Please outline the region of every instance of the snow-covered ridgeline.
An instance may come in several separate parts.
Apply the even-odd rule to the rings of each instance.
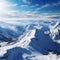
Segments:
[[[55,35],[59,35],[59,27],[58,29],[59,22],[58,22],[53,26],[50,25],[49,27],[50,29],[50,35],[52,38],[53,39],[57,36]]]
[[[20,40],[19,38],[19,41],[12,45],[8,45],[6,46],[0,47],[0,54],[1,58],[6,52],[7,54],[7,50],[17,47],[19,47],[26,48],[29,44],[31,40],[31,38],[33,38],[35,34],[35,29],[30,31],[28,32],[30,33],[25,34],[27,35]]]
[[[50,25],[49,27],[50,31],[46,31],[43,33],[48,34],[49,34],[50,37],[54,40],[57,35],[59,35],[60,26],[59,25],[60,23],[58,22],[54,25]]]

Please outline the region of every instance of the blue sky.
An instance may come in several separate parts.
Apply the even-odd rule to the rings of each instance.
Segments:
[[[48,20],[48,19],[52,19],[52,18],[57,19],[57,17],[60,17],[60,0],[0,0],[0,19],[7,19],[7,20],[10,19],[10,20],[17,20],[18,19],[18,20],[27,19],[28,21],[30,18],[32,21],[33,19],[39,20],[42,19],[42,20],[45,19]],[[59,19],[59,18],[58,19]]]

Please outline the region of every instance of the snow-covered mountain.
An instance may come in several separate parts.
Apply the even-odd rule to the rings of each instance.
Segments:
[[[50,34],[49,35],[52,39],[54,41],[58,43],[60,43],[60,42],[57,41],[60,41],[60,22],[56,22],[56,24],[54,25],[50,25],[49,27],[50,31],[43,32],[46,34]]]
[[[25,23],[29,23],[25,25],[24,23],[22,26],[20,24],[16,25],[8,23],[9,24],[4,26],[5,22],[2,26],[2,24],[0,24],[1,28],[0,29],[0,33],[2,30],[2,34],[1,32],[0,37],[1,35],[3,39],[0,44],[1,45],[0,50],[0,60],[46,60],[44,59],[51,60],[57,60],[58,59],[59,60],[60,59],[60,48],[59,50],[60,44],[59,45],[60,35],[60,22],[52,21],[45,21],[39,20],[41,21],[30,21]],[[12,27],[15,29],[10,28]],[[9,43],[7,42],[12,41]],[[17,39],[16,37],[17,35]],[[59,56],[57,56],[58,54]],[[7,38],[9,39],[6,39]],[[13,38],[15,39],[12,39]]]

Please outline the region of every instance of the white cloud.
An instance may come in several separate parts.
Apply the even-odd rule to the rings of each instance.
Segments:
[[[29,6],[33,8],[37,6],[34,5]]]
[[[6,8],[7,7],[17,6],[18,4],[13,3],[9,2],[6,0],[1,0],[0,3],[0,7],[4,7],[3,6]]]
[[[27,0],[22,0],[24,4],[25,3],[30,4],[31,2]]]
[[[39,9],[39,10],[47,7],[51,7],[53,5],[53,6],[56,6],[57,5],[60,4],[60,2],[55,3],[55,4],[53,3],[52,5],[51,4],[46,4],[38,8],[37,8],[37,10],[35,10],[33,12],[29,10],[29,11],[24,11],[24,12],[21,12],[17,10],[14,10],[12,9],[10,11],[8,10],[9,7],[14,7],[17,6],[17,4],[9,2],[7,0],[2,0],[2,1],[0,1],[0,7],[1,9],[0,9],[0,19],[3,19],[4,20],[5,19],[5,20],[22,20],[23,19],[23,20],[40,20],[40,19],[43,19],[44,20],[45,19],[46,20],[52,19],[50,17],[56,17],[58,14],[55,14],[55,15],[54,14],[48,14],[48,13],[45,13],[45,14],[39,14],[39,13],[37,13]],[[20,7],[28,7],[28,5],[20,5]],[[35,6],[39,6],[39,4],[37,4],[35,6],[34,5],[32,5],[30,7],[35,7]],[[26,2],[29,2],[26,0]],[[1,7],[2,6],[2,7]],[[54,16],[53,16],[54,15]]]
[[[59,6],[60,5],[60,1],[58,1],[58,2],[50,4],[46,4],[41,6],[42,7],[37,8],[37,10],[40,10],[44,8],[50,7]]]
[[[37,9],[37,10],[41,10],[42,9],[50,6],[50,4],[46,4],[38,8]]]
[[[25,6],[25,8],[29,6],[27,5],[20,5],[20,7],[24,8]]]
[[[56,2],[58,3],[54,3],[51,5],[56,6],[60,5],[60,1]]]
[[[38,8],[36,9],[39,10],[50,6],[50,4],[46,4],[42,6]]]
[[[52,6],[56,6],[60,5],[60,1],[59,1],[55,3],[52,3]]]
[[[29,7],[38,7],[40,5],[38,4],[34,4],[36,5],[32,5]]]
[[[30,11],[21,12],[17,10],[9,10],[11,11],[7,11],[3,12],[1,16],[0,17],[1,20],[48,20],[55,19],[52,17],[56,17],[60,16],[60,14],[58,13],[52,14],[54,13],[40,13],[42,14],[37,13],[38,11],[37,10],[33,11],[33,12],[29,10]]]
[[[39,4],[35,4],[35,6],[39,6]]]
[[[12,11],[8,11],[4,12],[2,18],[0,15],[0,19],[5,20],[51,20],[53,18],[54,20],[53,16],[54,17],[60,16],[60,15],[57,15],[60,13],[54,14],[48,13],[44,13],[40,14],[36,12],[38,11],[30,12],[32,11],[28,11],[20,13],[20,11],[10,10]],[[6,12],[7,12],[7,13],[6,14]]]
[[[7,16],[7,17],[11,15],[13,16],[13,13],[15,13],[16,11],[9,8],[16,7],[19,4],[13,3],[8,1],[8,0],[0,0],[0,18],[3,18]],[[10,12],[9,9],[10,9]],[[12,11],[11,10],[12,10]],[[12,12],[13,11],[13,12]]]
[[[17,6],[17,4],[9,2],[6,0],[0,0],[0,18],[4,16],[6,14],[8,14],[9,7],[10,8]]]
[[[3,18],[1,19],[8,20],[38,20],[43,19],[47,19],[47,17],[39,14],[34,13],[27,11],[29,12],[26,12],[22,14],[23,13],[19,14],[13,13],[5,14],[10,17],[6,17],[6,16]]]
[[[26,0],[21,0],[25,3],[28,1]]]
[[[34,11],[32,12],[34,13],[38,13],[38,11],[36,10]]]

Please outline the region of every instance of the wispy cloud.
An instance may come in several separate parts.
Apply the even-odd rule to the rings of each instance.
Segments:
[[[42,6],[38,8],[36,9],[39,10],[50,6],[50,4],[46,4]]]
[[[6,13],[5,11],[4,15],[5,14],[2,18],[2,19],[7,20],[48,20],[52,18],[52,17],[56,17],[58,15],[49,15],[48,13],[42,14],[34,13],[29,11],[23,12],[25,13],[21,13],[17,11],[13,12],[15,11],[10,12],[12,11]]]
[[[60,5],[60,1],[56,2],[58,3],[54,3],[51,5],[56,6]]]
[[[23,4],[24,3],[30,4],[31,2],[27,0],[22,0]]]
[[[54,18],[59,16],[60,14],[58,16],[58,12],[56,15],[56,13],[54,14],[50,13],[52,14],[48,13],[46,13],[40,14],[38,12],[38,10],[40,10],[44,8],[56,6],[60,5],[60,2],[58,2],[50,4],[46,4],[40,7],[39,6],[38,8],[39,4],[31,5],[30,6],[26,4],[21,4],[20,7],[24,8],[28,7],[32,8],[35,7],[33,8],[38,7],[36,10],[32,11],[30,10],[22,12],[19,10],[14,10],[16,9],[7,10],[11,7],[15,7],[19,4],[8,2],[7,0],[3,0],[1,1],[0,2],[0,6],[2,6],[2,8],[0,7],[1,8],[0,11],[0,19],[11,20],[48,20],[53,18],[54,20]],[[25,0],[21,0],[25,3],[30,2],[26,0]]]
[[[28,5],[20,5],[20,7],[24,8],[28,7]]]
[[[1,2],[0,0],[0,5],[5,7],[9,7],[16,6],[19,4],[9,2],[6,0],[2,0]]]
[[[48,4],[42,5],[42,6],[37,8],[37,10],[41,10],[41,9],[50,7],[59,6],[60,5],[60,1],[58,1],[58,2],[50,4]]]
[[[10,10],[8,9],[16,6],[19,4],[9,2],[6,0],[0,0],[0,14],[4,12],[5,11]]]

